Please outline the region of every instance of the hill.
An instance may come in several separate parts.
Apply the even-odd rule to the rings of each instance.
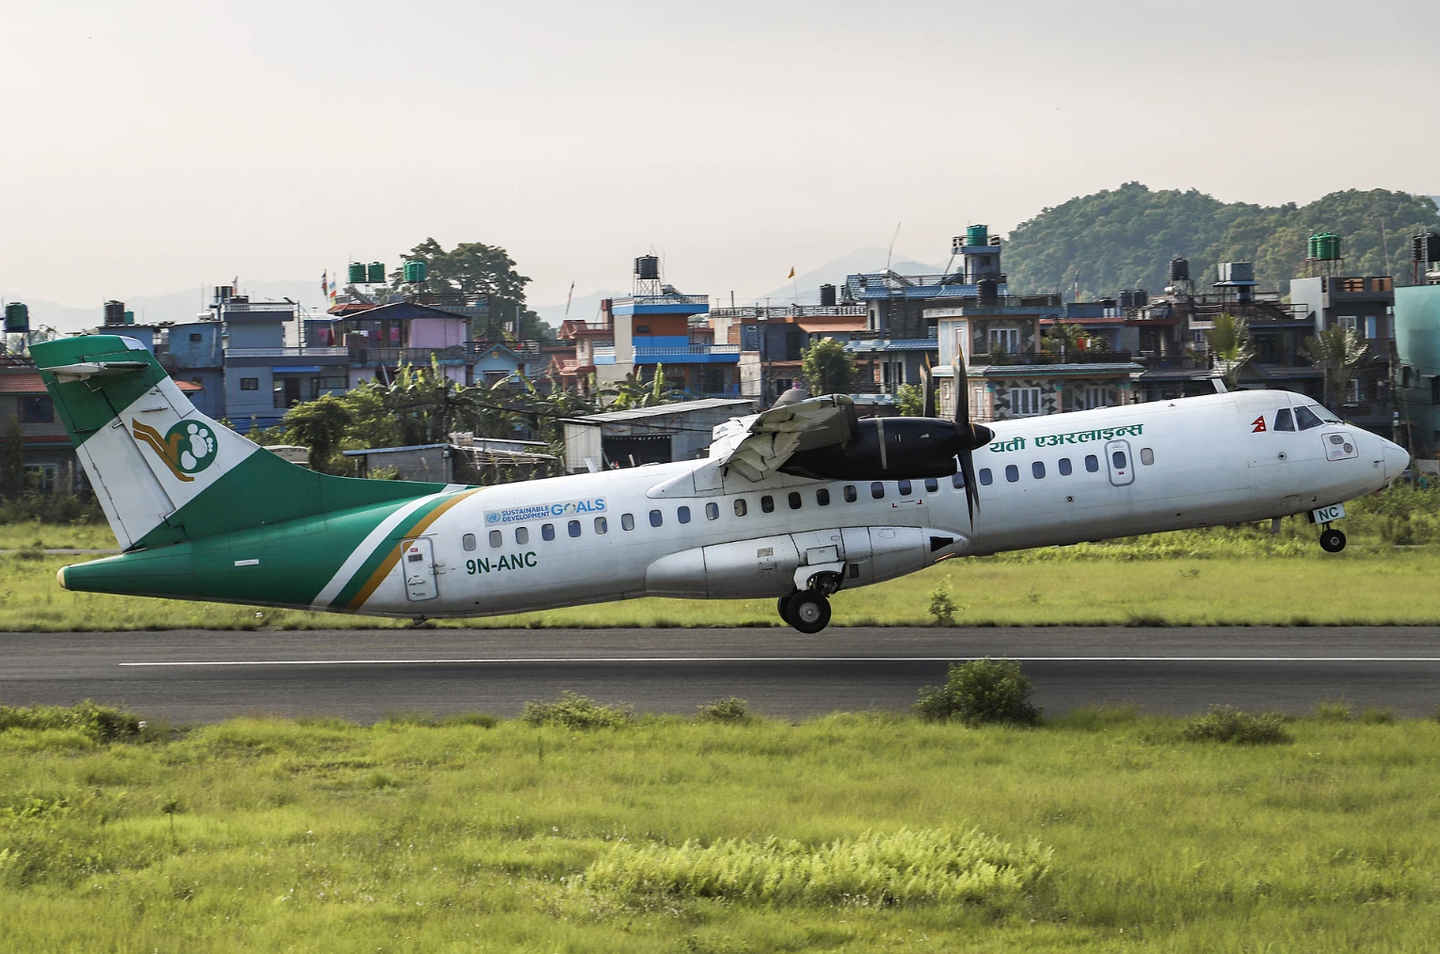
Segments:
[[[1302,275],[1307,236],[1321,230],[1341,235],[1346,274],[1394,275],[1399,285],[1410,282],[1410,236],[1420,229],[1440,227],[1440,215],[1434,198],[1384,190],[1334,192],[1302,207],[1292,203],[1276,207],[1223,202],[1194,190],[1151,190],[1135,181],[1114,189],[1072,199],[1020,224],[1009,235],[1004,261],[1011,288],[1024,293],[1059,291],[1071,298],[1078,278],[1081,298],[1111,295],[1123,288],[1145,288],[1155,293],[1167,284],[1168,261],[1177,254],[1189,260],[1191,276],[1202,289],[1215,280],[1217,262],[1252,261],[1261,290],[1288,291],[1288,279]]]

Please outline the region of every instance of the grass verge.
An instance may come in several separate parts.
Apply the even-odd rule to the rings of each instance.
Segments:
[[[1130,709],[1084,711],[1034,728],[973,728],[877,714],[836,715],[791,726],[757,717],[721,723],[647,717],[583,729],[521,721],[390,719],[369,728],[336,721],[237,720],[183,732],[145,732],[110,743],[48,719],[0,731],[0,916],[7,950],[99,950],[556,951],[1001,951],[1430,950],[1440,911],[1440,829],[1433,792],[1440,723],[1338,718],[1333,706],[1285,723],[1291,745],[1222,745],[1185,739],[1185,720],[1148,717]]]

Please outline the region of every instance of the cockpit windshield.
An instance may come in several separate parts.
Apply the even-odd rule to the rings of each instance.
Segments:
[[[1315,412],[1321,410],[1318,405],[1314,406],[1307,406],[1303,405],[1295,408],[1295,418],[1298,429],[1302,431],[1321,426],[1322,422]]]
[[[1341,424],[1344,422],[1331,411],[1321,405],[1316,404],[1311,407],[1312,411],[1323,421],[1329,423]]]

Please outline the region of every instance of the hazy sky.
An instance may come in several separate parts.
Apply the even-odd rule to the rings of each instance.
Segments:
[[[667,280],[689,293],[754,295],[861,245],[885,245],[903,221],[897,247],[922,260],[945,261],[950,236],[979,221],[1002,233],[1050,204],[1136,179],[1154,188],[1197,188],[1226,201],[1302,202],[1351,186],[1440,194],[1440,122],[1422,106],[1440,83],[1429,5],[1414,0],[1158,3],[1147,0],[868,3],[732,0],[721,3],[556,0],[372,2],[149,0],[0,0],[0,288],[74,305],[220,283],[305,278],[355,259],[396,264],[400,253],[430,235],[446,245],[475,240],[507,247],[540,305],[601,288],[629,288],[631,259],[652,249],[665,257]]]

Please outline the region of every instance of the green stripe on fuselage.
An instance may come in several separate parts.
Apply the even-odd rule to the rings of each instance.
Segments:
[[[335,611],[356,611],[360,605],[352,606],[372,578],[381,568],[387,557],[394,552],[399,543],[433,512],[448,500],[448,496],[431,500],[408,515],[380,542],[329,605]]]
[[[379,523],[403,506],[404,500],[350,511],[328,513],[269,526],[257,527],[172,545],[128,552],[121,555],[65,568],[63,585],[72,590],[301,608],[308,608],[349,556]]]

